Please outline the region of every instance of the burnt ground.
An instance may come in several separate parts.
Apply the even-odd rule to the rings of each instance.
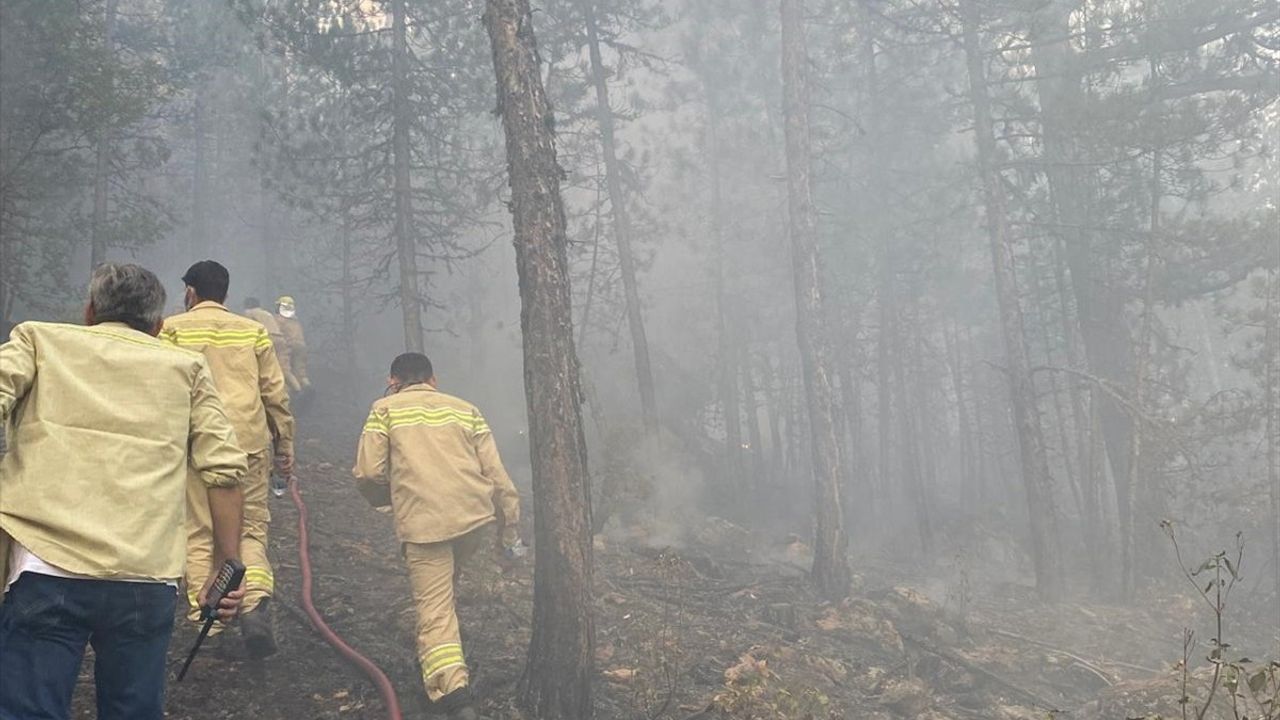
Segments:
[[[597,717],[606,720],[735,718],[781,720],[811,718],[1028,720],[1055,717],[1113,719],[1146,715],[1146,704],[1177,712],[1172,662],[1181,656],[1181,627],[1196,610],[1186,598],[1139,607],[1035,603],[1024,586],[988,587],[937,603],[911,588],[928,584],[928,577],[912,578],[890,563],[865,559],[857,563],[859,594],[838,605],[816,600],[804,580],[806,547],[760,538],[723,520],[709,519],[677,550],[653,546],[641,540],[596,543],[596,599],[598,660]],[[347,478],[360,416],[327,425],[303,424],[313,432],[300,444],[300,472],[310,513],[316,604],[335,630],[384,669],[395,684],[406,718],[426,718],[414,655],[413,618],[408,585],[388,518],[369,509]],[[169,683],[168,717],[177,720],[376,720],[386,717],[375,688],[313,633],[298,609],[297,515],[287,498],[273,501],[273,546],[276,571],[278,655],[264,663],[245,662],[236,632],[209,641],[184,684]],[[460,611],[473,678],[489,720],[519,720],[513,701],[530,633],[532,580],[528,563],[489,583],[463,580]],[[194,629],[181,622],[169,654],[175,672],[195,637]],[[90,661],[86,663],[74,717],[93,718]],[[767,552],[742,552],[743,547],[767,548]]]

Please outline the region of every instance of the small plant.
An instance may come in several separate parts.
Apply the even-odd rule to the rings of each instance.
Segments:
[[[1194,630],[1184,629],[1183,656],[1180,664],[1181,676],[1181,691],[1179,703],[1183,720],[1205,720],[1220,690],[1230,693],[1230,705],[1235,720],[1280,720],[1280,662],[1272,661],[1260,665],[1246,658],[1229,659],[1230,644],[1225,640],[1225,619],[1230,595],[1240,581],[1245,545],[1243,533],[1237,533],[1234,553],[1219,551],[1192,570],[1184,561],[1172,523],[1166,520],[1160,524],[1172,543],[1180,570],[1212,612],[1215,626],[1215,634],[1210,641],[1210,652],[1207,658],[1213,669],[1207,694],[1201,702],[1192,697],[1190,662],[1196,643]]]

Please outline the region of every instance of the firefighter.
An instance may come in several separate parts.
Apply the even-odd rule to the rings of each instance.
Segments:
[[[247,467],[204,358],[159,341],[165,294],[158,277],[137,265],[102,264],[92,274],[84,326],[27,322],[14,327],[10,342],[0,345],[0,428],[8,428],[9,452],[0,452],[0,580],[6,592],[0,608],[0,719],[68,718],[86,644],[93,646],[98,717],[104,720],[163,720],[166,661],[185,554],[182,527],[189,467],[210,514],[216,562],[239,558],[241,511],[240,479]],[[243,592],[237,589],[218,607],[221,619],[231,621]]]
[[[289,359],[287,348],[282,332],[273,314],[262,307],[259,300],[255,297],[245,297],[243,304],[244,308],[243,315],[263,325],[267,331],[287,385],[291,386],[290,379],[293,375],[288,367]]]
[[[203,353],[243,449],[248,455],[248,469],[244,481],[244,523],[240,549],[246,568],[246,591],[240,620],[242,636],[250,657],[265,658],[276,651],[268,605],[274,586],[273,571],[267,554],[269,525],[268,492],[272,462],[272,443],[276,470],[285,478],[292,474],[294,425],[283,377],[267,328],[253,320],[233,313],[224,306],[229,286],[229,273],[221,264],[207,259],[191,266],[183,277],[187,312],[166,319],[161,337],[179,347]],[[187,588],[200,588],[212,570],[208,508],[192,485],[188,530]],[[198,604],[193,594],[189,596],[192,620],[199,620]]]
[[[387,394],[373,404],[360,439],[354,473],[359,491],[376,508],[389,508],[408,568],[417,612],[417,651],[426,692],[435,709],[453,720],[477,720],[454,601],[455,581],[463,564],[487,543],[491,546],[496,532],[509,559],[523,556],[525,549],[518,536],[519,496],[501,462],[491,430],[477,409],[465,401],[438,391],[430,359],[418,352],[397,356],[391,367]]]
[[[304,397],[309,396],[311,391],[311,382],[308,376],[307,363],[307,350],[303,327],[296,315],[296,307],[293,297],[285,295],[277,299],[277,311],[275,319],[280,329],[288,355],[288,366],[286,371],[292,379],[290,385],[292,391]]]

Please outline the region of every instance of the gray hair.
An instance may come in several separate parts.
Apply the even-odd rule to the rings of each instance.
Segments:
[[[154,273],[136,264],[105,263],[94,269],[89,290],[89,301],[96,323],[121,322],[141,332],[151,333],[162,320],[166,296],[163,285]]]

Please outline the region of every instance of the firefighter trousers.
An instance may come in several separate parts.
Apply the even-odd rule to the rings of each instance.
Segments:
[[[270,515],[268,506],[269,484],[273,458],[269,449],[248,456],[248,470],[242,480],[244,518],[241,538],[240,557],[246,567],[245,584],[246,593],[241,606],[241,614],[254,610],[263,600],[272,596],[274,585],[273,571],[267,555]],[[213,548],[212,523],[205,487],[195,478],[189,477],[187,485],[188,495],[186,584],[190,609],[187,617],[194,621],[200,620],[196,596],[212,572]],[[214,632],[220,630],[221,623],[215,623]]]
[[[491,523],[452,540],[435,543],[404,543],[403,551],[408,568],[417,614],[416,623],[417,649],[423,680],[429,699],[434,702],[454,691],[468,686],[469,680],[455,604],[455,585],[464,565],[471,569],[483,572],[481,565],[492,565],[492,559],[485,553],[473,561],[476,551],[492,547],[495,540],[494,527]]]

